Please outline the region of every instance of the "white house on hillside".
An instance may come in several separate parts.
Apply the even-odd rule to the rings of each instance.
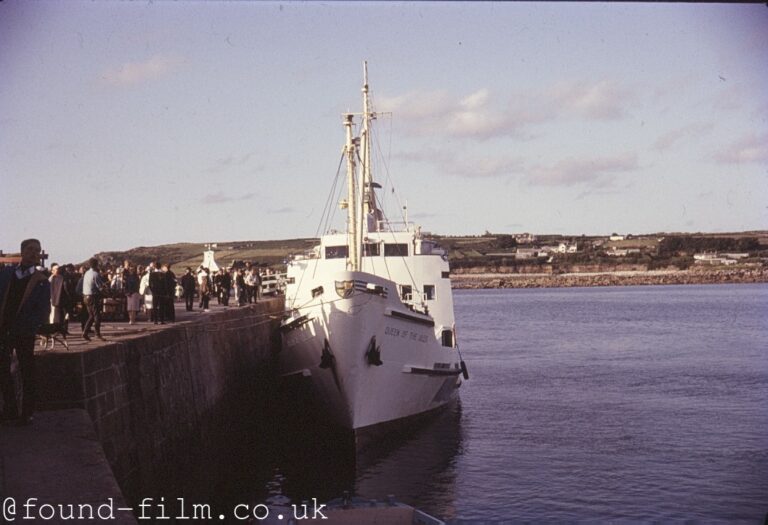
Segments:
[[[538,249],[532,248],[518,248],[515,254],[515,259],[529,259],[536,258],[539,254]]]

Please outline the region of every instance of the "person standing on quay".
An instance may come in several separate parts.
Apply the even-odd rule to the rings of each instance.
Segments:
[[[231,293],[232,283],[232,279],[228,269],[226,268],[221,268],[220,273],[220,299],[221,297],[220,303],[227,307],[228,307]]]
[[[212,277],[213,291],[217,300],[217,304],[223,304],[223,288],[222,281],[225,270],[226,269],[222,268]]]
[[[165,272],[159,269],[149,273],[149,287],[152,297],[152,321],[156,324],[165,324],[167,307],[166,306],[166,300],[167,290]],[[159,261],[154,267],[160,268]]]
[[[78,310],[78,314],[77,318],[80,322],[81,332],[84,328],[88,317],[88,312],[84,302],[83,291],[84,276],[88,269],[86,266],[81,266],[78,271],[77,276],[78,279],[75,288],[75,297]]]
[[[140,280],[136,270],[133,266],[124,267],[123,277],[124,291],[126,295],[126,307],[129,318],[129,324],[131,325],[135,324],[137,314],[140,309],[140,301],[141,295],[139,294]]]
[[[205,312],[209,311],[209,305],[211,282],[207,269],[201,266],[197,276],[199,287],[200,299],[200,303],[199,307]]]
[[[235,278],[237,293],[237,298],[239,306],[244,306],[247,302],[247,292],[244,271],[246,270],[242,267],[237,270]]]
[[[247,299],[249,304],[255,302],[257,299],[257,288],[260,284],[260,281],[257,268],[255,266],[251,266],[246,272],[245,281],[247,293]]]
[[[40,241],[36,239],[28,239],[21,242],[21,261],[18,266],[0,269],[0,387],[3,399],[3,410],[0,414],[0,421],[18,421],[22,424],[30,424],[34,413],[35,395],[34,345],[36,333],[40,326],[48,321],[51,309],[50,284],[44,273],[35,267],[40,263],[41,247]],[[11,376],[11,357],[15,349],[22,380],[22,407],[19,415],[15,391]]]
[[[166,296],[163,304],[164,312],[164,318],[172,323],[175,322],[175,302],[177,282],[176,277],[169,264],[163,264],[162,271],[165,281]]]
[[[64,284],[63,287],[63,294],[66,299],[65,312],[65,323],[67,327],[70,320],[76,318],[77,309],[79,301],[79,297],[77,291],[77,286],[80,276],[73,264],[68,264],[63,267]]]
[[[58,324],[65,322],[67,301],[66,300],[66,290],[64,286],[65,276],[62,268],[56,263],[51,264],[51,275],[49,279],[51,290],[51,302],[52,310],[50,320],[51,323]]]
[[[193,311],[194,296],[196,285],[195,277],[193,276],[191,267],[187,267],[185,273],[181,279],[181,284],[183,291],[183,296],[185,300],[186,311]]]
[[[103,341],[105,340],[100,333],[101,323],[101,314],[103,306],[103,291],[108,287],[101,276],[99,270],[99,261],[95,258],[90,258],[89,263],[90,268],[83,276],[83,292],[84,303],[88,313],[88,318],[83,328],[82,336],[87,342],[91,340],[89,334],[91,327],[93,327],[97,338]]]

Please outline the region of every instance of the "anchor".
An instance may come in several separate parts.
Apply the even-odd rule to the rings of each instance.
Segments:
[[[372,337],[365,355],[369,365],[380,366],[384,363],[381,360],[381,353],[380,348],[376,344],[376,340],[375,335]]]
[[[335,357],[332,352],[327,337],[324,341],[319,368],[324,369],[330,368],[333,376],[334,382],[340,392],[341,390],[341,385],[337,370]]]

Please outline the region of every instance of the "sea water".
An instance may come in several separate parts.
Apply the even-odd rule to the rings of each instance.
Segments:
[[[259,475],[250,493],[259,501],[280,495],[294,501],[318,497],[323,501],[346,492],[365,498],[382,499],[389,495],[453,523],[554,522],[731,522],[762,523],[768,511],[768,285],[658,286],[552,289],[457,291],[454,296],[459,345],[471,377],[460,389],[460,402],[431,422],[387,447],[382,456],[352,467],[329,451],[296,454],[275,444],[259,452]]]

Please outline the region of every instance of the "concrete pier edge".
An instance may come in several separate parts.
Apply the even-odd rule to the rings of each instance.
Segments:
[[[37,498],[38,504],[83,504],[99,505],[113,500],[115,508],[130,506],[131,501],[160,490],[174,464],[182,464],[186,447],[198,446],[211,421],[220,421],[230,403],[248,389],[272,355],[274,331],[284,305],[281,296],[241,308],[213,308],[211,312],[177,312],[178,323],[155,326],[144,323],[130,327],[125,323],[104,323],[102,331],[108,341],[87,343],[70,335],[70,349],[36,353],[39,410],[31,427],[0,426],[0,504],[8,497],[18,506],[28,498]],[[115,512],[116,523],[137,523],[131,512]]]

